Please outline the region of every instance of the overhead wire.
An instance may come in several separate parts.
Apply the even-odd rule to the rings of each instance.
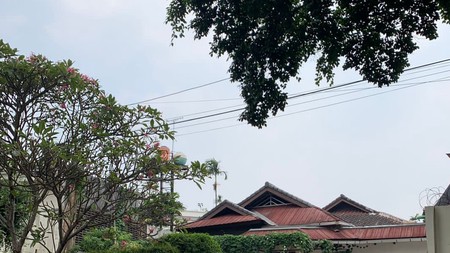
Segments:
[[[300,93],[293,94],[288,97],[288,100],[318,93],[322,93],[334,91],[341,91],[343,87],[347,87],[353,85],[359,85],[365,82],[365,80],[358,80],[353,82],[345,83],[340,85],[332,86],[327,88],[317,89],[311,91]],[[450,58],[442,60],[433,62],[409,68],[405,70],[405,73],[410,74],[418,73],[435,69],[442,67],[442,64],[447,64],[443,67],[450,65]],[[209,110],[205,111],[192,113],[178,116],[177,118],[182,118],[190,116],[198,115],[210,112],[221,111],[230,108],[235,108],[243,105],[232,105],[234,106],[223,107]],[[175,122],[175,124],[179,124],[188,122],[202,119],[207,118],[208,115],[200,117]],[[215,113],[209,117],[213,117],[238,111],[238,109],[234,110],[226,111],[222,113]],[[425,70],[415,71],[415,70],[428,67],[430,66],[436,66]],[[397,83],[400,83],[411,79],[405,79],[407,80],[402,80]],[[378,88],[376,85],[369,88]],[[242,107],[241,110],[245,110],[245,107]],[[430,75],[437,74],[434,73]],[[417,77],[412,79],[417,79]]]
[[[235,112],[244,110],[246,108],[239,105],[231,106],[208,110],[202,112],[198,112],[175,117],[179,119],[184,117],[196,115],[233,108],[240,107],[240,108],[230,110],[221,112],[188,119],[184,120],[174,120],[172,124],[180,124],[189,122],[227,114]],[[290,95],[287,99],[289,100],[297,98],[315,94],[328,92],[333,91],[345,91],[342,88],[361,84],[365,82],[364,78],[360,80],[349,82],[343,84],[315,90]],[[447,66],[450,59],[445,59],[437,61],[405,69],[404,73],[409,74],[413,74],[432,70],[433,69],[441,68]],[[144,103],[179,94],[189,91],[201,88],[215,84],[223,81],[230,80],[230,78],[226,78],[196,86],[186,89],[161,96],[156,97],[129,104],[127,105],[134,105]],[[237,100],[234,98],[229,99],[214,99],[204,100],[201,102],[214,101]],[[414,77],[414,78],[398,81],[402,82],[413,79],[422,78],[420,77]],[[424,77],[438,74],[446,71],[435,73],[423,76]],[[357,91],[361,90],[365,90],[368,88],[363,88],[359,89],[354,89]],[[431,66],[435,67],[423,70],[423,69]],[[297,104],[303,104],[308,102],[302,102]],[[229,117],[225,119],[235,118],[233,117]],[[367,87],[370,88],[378,88],[374,86],[375,87]],[[200,102],[198,101],[189,101],[192,102]],[[296,104],[292,104],[291,106],[298,105]],[[321,98],[317,100],[323,100]],[[212,120],[207,122],[213,122]],[[196,125],[201,125],[199,124],[193,124]],[[178,103],[182,103],[181,101]]]
[[[366,88],[361,88],[338,94],[325,97],[318,98],[310,100],[304,101],[298,103],[290,104],[286,106],[287,108],[310,103],[328,99],[347,95],[363,91],[366,90],[379,88],[377,87],[364,87]],[[198,123],[188,125],[178,126],[178,129],[181,129],[205,124],[214,123],[231,119],[236,119],[237,116],[233,116],[214,120],[206,121],[205,121]],[[404,86],[409,86],[405,88],[407,88],[411,86],[413,86],[417,84],[423,84],[423,82],[419,82],[421,83],[409,83],[392,85],[391,87]],[[443,81],[448,81],[446,80],[441,80],[439,79],[435,81],[434,80],[428,81],[425,82],[430,83],[438,81],[440,82]]]
[[[394,89],[377,93],[350,99],[329,104],[315,107],[281,115],[269,117],[268,120],[290,116],[296,114],[312,111],[337,105],[351,102],[367,98],[384,94],[413,87],[421,85],[427,83],[447,81],[450,81],[450,76],[447,76],[448,79],[440,79],[428,81],[424,81],[416,84],[411,84],[407,86]],[[199,131],[177,134],[176,137],[180,137],[190,135],[219,130],[238,126],[247,125],[246,123],[238,123],[236,124],[208,129]]]
[[[297,98],[310,95],[328,91],[361,83],[366,82],[364,79],[353,81],[342,84],[321,89],[319,89],[294,95],[289,96],[287,99],[288,100]],[[235,112],[240,111],[245,109],[245,107],[241,107],[241,108],[230,110],[212,114],[187,119],[174,122],[173,124],[180,124],[207,118],[214,117]],[[431,63],[429,63],[414,67],[406,69],[405,72],[423,68],[430,66],[435,66],[433,65],[439,64],[450,61],[450,59],[444,59],[446,60],[442,60]],[[430,74],[430,75],[434,75],[435,74]],[[411,80],[412,79],[407,79],[407,80]],[[447,71],[442,71],[445,72]],[[440,73],[442,72],[437,72]]]
[[[196,86],[179,91],[164,95],[148,99],[132,103],[127,104],[127,106],[136,105],[136,104],[140,104],[156,100],[167,97],[183,93],[189,91],[201,88],[212,85],[218,83],[228,80],[232,79],[230,78],[224,78],[219,80]]]

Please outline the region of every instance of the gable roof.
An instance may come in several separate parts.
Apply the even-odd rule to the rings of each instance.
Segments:
[[[450,205],[450,184],[440,197],[436,203],[435,206],[443,206]],[[448,154],[449,156],[450,158],[450,154]]]
[[[380,212],[370,208],[355,201],[342,194],[340,196],[323,208],[338,217],[345,221],[358,226],[367,226],[388,225],[403,224],[412,223],[409,221],[407,221],[386,213]]]
[[[207,219],[209,218],[213,218],[216,216],[220,215],[220,213],[227,209],[236,214],[241,215],[246,215],[255,216],[255,214],[246,209],[227,200],[224,200],[219,204],[208,212],[203,215],[199,220]]]
[[[246,209],[227,200],[225,200],[198,219],[197,221],[187,224],[184,228],[190,228],[205,227],[221,225],[254,221],[260,221],[268,225],[276,225],[271,220],[258,213],[252,212]]]
[[[354,209],[351,211],[359,211],[369,213],[375,213],[376,211],[353,200],[349,198],[343,194],[341,194],[341,195],[323,208],[324,209],[328,211],[333,212],[333,210],[339,209],[341,207],[345,207],[345,210]]]
[[[303,200],[279,188],[268,182],[266,182],[264,186],[259,189],[238,204],[240,206],[246,208],[250,208],[255,206],[269,196],[274,196],[288,203],[301,207],[316,207],[310,203]]]

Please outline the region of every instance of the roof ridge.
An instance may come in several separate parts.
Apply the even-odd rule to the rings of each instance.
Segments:
[[[261,194],[266,189],[271,189],[293,200],[299,203],[293,203],[291,204],[296,204],[300,203],[305,206],[310,207],[316,207],[316,206],[302,199],[301,199],[290,193],[285,191],[269,182],[265,182],[264,186],[261,187],[249,196],[237,204],[242,207],[245,203],[251,200],[259,194]],[[247,205],[249,204],[248,202]]]
[[[328,211],[329,210],[339,204],[339,202],[340,202],[344,201],[353,206],[363,211],[370,213],[379,213],[379,211],[377,211],[362,204],[352,199],[351,199],[343,194],[339,194],[341,195],[338,197],[323,208],[323,209]]]

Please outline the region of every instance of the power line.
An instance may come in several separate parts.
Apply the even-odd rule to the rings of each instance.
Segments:
[[[353,90],[351,90],[347,92],[329,96],[310,100],[292,104],[287,105],[286,107],[291,107],[310,103],[328,99],[341,96],[348,95],[354,93],[360,92],[366,90],[378,88],[379,87],[364,87],[366,88],[361,88]],[[206,121],[198,123],[178,127],[178,129],[181,129],[196,126],[201,125],[223,121],[236,118],[236,116],[230,116],[232,117],[228,117],[214,120]],[[405,86],[409,86],[405,88],[408,88],[414,86],[418,84],[422,84],[425,82],[418,82],[420,83],[415,82],[417,83],[413,83],[397,84],[390,87]],[[447,81],[446,79],[435,79],[437,80],[426,81],[426,83],[438,82]],[[274,116],[275,118],[278,116]],[[390,92],[393,90],[389,91]]]
[[[363,79],[362,79],[350,82],[339,85],[333,86],[327,88],[315,90],[290,96],[286,99],[288,100],[314,94],[323,92],[340,88],[360,83],[365,82],[365,80]],[[217,113],[188,119],[175,122],[174,124],[180,124],[184,123],[203,119],[207,118],[214,117],[239,111],[244,110],[245,106],[240,108]],[[403,72],[407,72],[427,67],[432,66],[450,61],[450,58],[442,60],[413,67],[407,69]]]
[[[363,99],[388,93],[409,88],[421,85],[427,83],[437,82],[450,81],[450,79],[436,79],[438,80],[426,81],[414,84],[411,84],[408,86],[397,88],[393,90],[385,91],[374,94],[364,96],[337,102],[325,105],[319,106],[298,111],[268,118],[268,120],[289,116],[296,114],[301,113],[312,111],[337,105],[355,101]],[[220,127],[209,129],[181,134],[175,136],[177,137],[185,136],[189,135],[207,132],[214,131],[237,126],[246,125],[246,123],[239,123],[237,124]],[[446,77],[444,78],[449,78],[450,76]]]
[[[144,103],[167,97],[175,95],[189,91],[201,88],[212,85],[218,83],[228,80],[232,79],[230,78],[225,78],[223,79],[222,79],[204,84],[193,87],[176,92],[168,94],[153,98],[137,102],[128,104],[126,105],[129,106]]]
[[[165,101],[153,102],[153,104],[170,104],[187,103],[196,103],[211,102],[215,102],[232,101],[241,100],[241,98],[221,98],[217,99],[211,99],[195,100],[191,100],[173,101]]]
[[[152,101],[171,96],[175,95],[189,91],[205,87],[231,79],[232,78],[223,78],[223,79],[196,86],[176,92],[148,99],[137,102],[126,104],[128,106],[144,103]],[[426,67],[436,65],[450,61],[450,59],[445,59],[438,61],[429,63],[406,69],[405,70],[404,72],[411,71],[417,69]],[[240,98],[231,98],[229,99],[223,99],[205,100],[202,102],[221,101],[232,100],[236,100]],[[343,86],[335,86],[324,89],[323,90],[323,91],[330,90],[338,88]],[[345,86],[362,82],[365,80],[359,80],[348,84],[342,84]],[[182,102],[157,102],[160,103],[184,103]],[[319,90],[311,93],[312,94],[316,93],[321,91]],[[184,101],[187,102],[201,102],[199,101]],[[305,95],[299,94],[299,96],[303,96]],[[295,95],[294,97],[291,98],[295,98]],[[337,88],[332,88],[335,87]]]

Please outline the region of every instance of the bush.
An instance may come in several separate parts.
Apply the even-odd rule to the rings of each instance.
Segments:
[[[253,235],[249,236],[233,235],[215,236],[214,239],[220,246],[223,252],[224,253],[239,253],[243,252],[250,253],[262,253],[260,252],[269,253],[275,251],[275,250],[288,251],[288,249],[299,250],[305,253],[313,251],[314,247],[313,243],[306,234],[300,233],[283,234],[275,233],[261,236]],[[327,250],[322,252],[328,252]]]
[[[85,252],[90,252],[103,251],[108,250],[113,248],[117,251],[119,247],[124,248],[124,245],[128,245],[131,241],[131,233],[124,232],[112,227],[113,228],[94,229],[88,232],[84,235],[82,241],[78,244],[80,251]]]
[[[171,234],[164,236],[161,240],[177,248],[180,252],[185,253],[221,253],[222,251],[219,245],[210,235],[206,234],[200,234],[178,233],[174,233],[176,234]]]
[[[89,251],[89,253],[179,253],[181,252],[176,248],[166,243],[157,243],[153,244],[149,244],[149,245],[145,247],[141,246],[141,248],[132,248],[118,249],[113,247],[113,248],[106,250],[99,250]]]

